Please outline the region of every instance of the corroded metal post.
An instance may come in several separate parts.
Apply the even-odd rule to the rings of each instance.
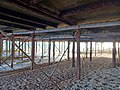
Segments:
[[[80,30],[76,30],[75,36],[76,34],[77,47],[77,79],[80,80],[81,78],[81,65],[80,52]]]
[[[8,55],[8,40],[6,38],[6,59]]]
[[[53,41],[53,62],[55,62],[55,41]]]
[[[119,54],[120,54],[119,49],[119,43],[118,41],[118,61],[120,59],[120,55]]]
[[[75,67],[75,41],[73,41],[73,45],[72,52],[72,67]]]
[[[14,56],[15,51],[14,48],[15,48],[13,43],[15,42],[14,38],[14,34],[12,34],[12,59],[11,64],[11,68],[13,68]]]
[[[95,43],[95,57],[96,55],[96,41]]]
[[[88,42],[86,42],[86,60],[88,57]]]
[[[20,38],[19,41],[19,48],[21,46],[20,43]],[[20,48],[19,50],[19,57],[20,55]]]
[[[11,53],[11,41],[9,39],[9,53]]]
[[[68,60],[70,60],[70,55],[69,57],[70,53],[70,41],[68,41],[68,53],[67,57],[68,55]]]
[[[24,45],[25,51],[26,53],[26,41],[24,41]]]
[[[36,41],[36,56],[37,54],[37,39]]]
[[[51,54],[51,40],[49,40],[49,44],[48,49],[49,47],[48,56],[49,54],[48,59],[48,64],[50,64],[50,60]]]
[[[43,43],[44,43],[42,39],[42,56],[41,56],[43,60]]]
[[[101,56],[102,54],[102,41],[101,43]]]
[[[30,51],[29,43],[29,39],[28,42],[28,53],[30,52],[29,49]]]
[[[59,42],[59,54],[60,56],[61,49],[60,44],[60,40]]]
[[[2,62],[1,63],[2,59],[2,48],[3,50],[2,45],[3,47],[2,43],[3,45],[2,38],[2,34],[0,34],[0,66]]]
[[[31,65],[31,70],[35,69],[34,68],[34,64],[35,56],[35,42],[34,37],[34,33],[31,34],[32,40],[32,44],[31,57],[32,60]]]
[[[92,61],[92,40],[90,43],[90,61]]]
[[[116,41],[113,41],[113,46],[112,53],[112,57],[113,67],[116,67]]]
[[[24,42],[23,43],[24,40],[22,38],[21,42],[22,40],[22,49],[24,52],[23,48]],[[23,60],[23,52],[21,52],[21,60]]]

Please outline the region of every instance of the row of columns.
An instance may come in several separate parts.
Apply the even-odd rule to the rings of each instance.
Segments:
[[[77,50],[77,62],[76,60],[77,66],[77,79],[81,79],[81,65],[80,50],[80,30],[77,30],[76,33]],[[32,37],[31,42],[32,42],[31,55],[32,62],[31,63],[31,68],[32,70],[34,66],[35,56],[35,45],[34,34],[35,33],[31,34],[31,39]],[[112,52],[113,50],[112,58],[113,66],[116,67],[116,43],[117,42],[113,41],[113,48]],[[11,67],[13,68],[14,57],[15,53],[15,45],[14,47],[15,39],[13,33],[12,35],[12,39],[11,39],[13,43],[12,44],[12,54]],[[73,41],[73,47],[72,54],[73,52],[72,58],[73,56],[72,61],[72,65],[74,68],[75,64],[75,41]],[[50,59],[51,55],[50,57],[51,53],[50,55],[51,51],[51,40],[49,40],[49,46],[48,50],[49,48],[48,54],[49,52],[48,64],[50,64]],[[55,40],[53,43],[53,61],[55,61]],[[90,61],[92,61],[92,42],[90,42]],[[70,41],[68,41],[68,57],[67,57],[69,61],[69,57],[70,49],[69,51],[70,45]],[[86,43],[86,59],[88,56],[87,57],[88,52],[88,43]],[[0,62],[1,64],[2,54],[2,46],[0,49]],[[2,36],[0,33],[0,46],[1,46],[3,45],[2,40]],[[42,58],[43,56],[43,43],[42,44]],[[23,42],[24,42],[22,39],[22,51],[23,49]],[[101,45],[101,55],[102,53],[102,43]],[[95,48],[95,57],[96,55],[96,46]],[[37,49],[37,41],[36,43],[36,51]],[[65,42],[64,44],[64,51],[65,49]],[[20,43],[19,41],[19,45],[20,47]],[[119,51],[118,49],[118,53],[119,55]],[[26,48],[26,45],[25,43],[25,47]],[[7,47],[7,42],[6,45]],[[43,42],[43,40],[41,41]],[[25,51],[27,50],[25,49]],[[59,47],[60,49],[60,46]],[[20,51],[19,52],[20,54]]]

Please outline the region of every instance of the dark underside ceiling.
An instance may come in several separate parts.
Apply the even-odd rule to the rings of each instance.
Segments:
[[[120,0],[0,0],[0,25],[4,25],[12,27],[16,27],[9,30],[17,31],[32,30],[37,30],[49,28],[63,27],[67,26],[80,24],[101,22],[116,21],[120,21]],[[84,31],[95,33],[102,32],[119,32],[120,25],[116,27],[99,28],[87,29],[83,29],[82,31],[84,34]]]

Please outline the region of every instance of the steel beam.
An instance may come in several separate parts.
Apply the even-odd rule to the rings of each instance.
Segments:
[[[17,1],[13,1],[19,5],[23,5],[21,6],[28,8],[26,9],[30,9],[38,13],[39,14],[41,14],[55,20],[66,23],[67,24],[71,25],[74,24],[69,21],[61,18],[56,14],[57,13],[51,12],[51,11],[47,9],[42,7],[38,8],[34,7],[23,2],[19,0],[15,0]]]
[[[33,21],[24,20],[24,19],[14,16],[6,14],[0,12],[0,19],[3,19],[4,20],[13,22],[18,23],[25,25],[32,26],[32,27],[36,27],[45,29],[46,26],[41,24],[39,24]]]
[[[42,24],[42,27],[45,25],[56,27],[57,27],[58,24],[47,20],[42,19],[28,15],[22,13],[12,10],[5,8],[0,6],[0,10],[2,14],[7,15],[9,15],[9,18],[11,15],[11,17],[22,20],[27,23],[32,23],[33,24],[40,25],[41,26]]]
[[[75,29],[79,29],[90,28],[98,28],[107,27],[116,26],[120,26],[120,21],[111,21],[107,22],[99,22],[95,23],[81,24],[73,26],[70,26],[62,28],[46,29],[44,30],[38,30],[34,32],[38,34],[39,32],[39,34],[42,33],[40,34],[45,33],[52,33],[56,32],[69,31],[74,31]],[[21,35],[33,33],[29,31],[29,32],[15,33],[14,34],[18,35],[23,34]],[[96,30],[97,30],[98,29],[96,29]]]
[[[112,5],[120,3],[120,1],[118,0],[108,0],[110,1],[104,0],[99,0],[101,1],[97,0],[99,1],[92,2],[85,4],[74,7],[66,9],[61,11],[60,16],[68,16],[73,15],[77,13],[81,14],[82,13],[86,13],[92,10],[94,10],[94,11],[98,9],[103,7],[108,6],[108,7],[111,6],[112,3]]]

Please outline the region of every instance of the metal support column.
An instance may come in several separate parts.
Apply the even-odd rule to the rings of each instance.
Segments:
[[[6,38],[6,59],[8,55],[8,40]]]
[[[22,49],[24,52],[23,48],[24,42],[23,41],[25,40],[21,39],[22,43]],[[24,57],[23,56],[23,52],[21,52],[21,59],[22,61]]]
[[[26,51],[26,40],[24,43],[25,53]]]
[[[37,54],[37,39],[36,41],[36,56]]]
[[[102,54],[102,41],[101,43],[101,56]]]
[[[49,54],[48,59],[48,64],[50,64],[50,60],[51,54],[51,40],[49,40],[49,44],[48,49],[49,47],[48,56]]]
[[[68,55],[68,60],[70,60],[70,41],[68,41],[68,54],[67,57]]]
[[[96,55],[96,45],[97,43],[95,41],[95,57]]]
[[[9,55],[11,52],[11,41],[9,39]]]
[[[61,49],[60,44],[60,40],[59,42],[59,54],[60,56]]]
[[[75,41],[73,41],[73,45],[72,52],[72,67],[75,67]]]
[[[44,54],[43,49],[43,45],[44,47],[43,43],[44,43],[42,39],[42,54],[41,58],[43,59],[43,52]]]
[[[3,47],[2,43],[3,45],[2,38],[2,34],[0,34],[0,66],[2,63],[2,48],[3,50],[2,45]]]
[[[30,53],[30,49],[29,44],[30,43],[28,39],[28,53]]]
[[[34,33],[31,34],[32,40],[32,44],[31,57],[32,60],[31,65],[31,70],[35,69],[34,68],[34,64],[35,56],[35,42],[34,37]]]
[[[119,45],[119,41],[118,43],[118,60],[120,60],[120,56]]]
[[[92,61],[92,40],[90,43],[90,61]]]
[[[113,45],[112,56],[113,67],[116,67],[116,41],[113,41]]]
[[[21,46],[20,43],[20,38],[19,41],[19,48]],[[19,57],[20,55],[20,48],[19,50]]]
[[[53,41],[53,62],[55,62],[55,41]]]
[[[88,42],[86,42],[86,60],[88,57]]]
[[[81,78],[81,65],[80,52],[80,30],[76,30],[76,34],[75,32],[76,36],[77,46],[77,79],[80,80]]]
[[[14,52],[15,54],[14,48],[15,48],[13,43],[15,43],[14,36],[12,33],[12,57],[11,64],[11,68],[13,68],[14,56]]]

